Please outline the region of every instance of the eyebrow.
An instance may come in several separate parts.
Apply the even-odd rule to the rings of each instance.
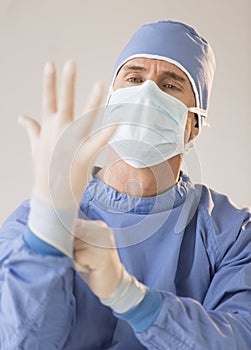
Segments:
[[[165,77],[170,78],[177,81],[181,82],[185,82],[186,80],[185,78],[179,75],[174,72],[170,71],[163,71],[162,74]]]
[[[123,70],[130,71],[146,71],[146,68],[144,66],[132,64],[126,64],[128,65],[124,65],[122,68]]]
[[[183,82],[187,81],[186,80],[185,78],[178,74],[172,71],[163,71],[162,70],[161,75],[167,78],[170,78],[176,81]],[[128,64],[123,67],[123,70],[128,71],[144,71],[148,70],[144,67],[145,66],[132,64]]]

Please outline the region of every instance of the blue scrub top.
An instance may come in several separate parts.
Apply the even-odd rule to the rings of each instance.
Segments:
[[[138,280],[163,296],[163,301],[157,319],[145,330],[140,332],[134,329],[130,317],[124,319],[116,317],[110,309],[102,305],[78,274],[74,272],[72,262],[68,257],[39,254],[26,244],[23,237],[27,229],[27,222],[29,211],[29,201],[24,202],[8,219],[3,226],[0,235],[0,257],[1,261],[0,278],[1,305],[0,312],[0,348],[8,350],[25,349],[65,349],[69,350],[116,349],[221,349],[250,349],[251,345],[251,263],[251,227],[250,210],[236,206],[227,197],[200,185],[194,185],[185,174],[181,174],[178,184],[166,192],[156,197],[138,198],[119,193],[99,180],[97,176],[92,177],[82,199],[79,214],[81,218],[104,220],[114,231],[120,257],[128,272],[134,275]]]

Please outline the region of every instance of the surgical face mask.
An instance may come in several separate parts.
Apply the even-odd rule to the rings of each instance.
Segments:
[[[104,125],[107,126],[115,123],[119,124],[118,128],[109,143],[118,155],[126,162],[133,167],[138,168],[143,168],[153,166],[171,158],[176,155],[184,153],[186,148],[184,144],[185,129],[188,112],[203,113],[199,108],[189,108],[177,99],[164,92],[151,80],[148,80],[141,85],[135,87],[123,88],[117,90],[111,93],[104,115]]]

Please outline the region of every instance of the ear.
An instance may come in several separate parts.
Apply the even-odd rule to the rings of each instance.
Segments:
[[[193,114],[191,124],[191,128],[190,139],[188,140],[193,140],[198,136],[199,132],[199,125],[198,116],[197,114]]]

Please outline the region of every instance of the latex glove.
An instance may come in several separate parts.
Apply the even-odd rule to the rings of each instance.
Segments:
[[[121,279],[123,268],[118,255],[112,230],[102,221],[90,221],[77,219],[75,223],[75,227],[74,234],[75,238],[74,245],[74,253],[75,267],[89,286],[92,291],[100,298],[109,298],[118,286]]]
[[[124,313],[137,305],[141,302],[145,295],[147,287],[136,280],[134,276],[128,274],[121,262],[116,247],[113,232],[103,221],[88,221],[78,219],[75,225],[74,257],[76,270],[77,270],[93,292],[97,296],[103,304],[110,307],[117,313]]]
[[[23,116],[19,118],[20,123],[24,126],[28,133],[30,139],[34,168],[34,176],[33,197],[31,201],[31,208],[29,222],[32,232],[42,239],[71,256],[71,244],[67,236],[71,232],[74,220],[77,214],[80,199],[84,188],[87,182],[92,161],[95,155],[107,142],[115,131],[111,127],[89,138],[89,133],[95,122],[97,110],[105,93],[101,86],[95,87],[87,109],[92,111],[85,117],[74,120],[74,107],[76,66],[73,61],[68,61],[63,68],[61,94],[58,102],[56,87],[56,68],[54,63],[50,62],[45,65],[43,80],[42,112],[41,125],[33,119]],[[54,233],[55,237],[50,236]]]
[[[74,109],[76,66],[73,61],[68,61],[65,65],[63,71],[61,93],[59,101],[57,103],[56,82],[56,68],[53,62],[47,62],[44,70],[43,85],[42,110],[41,126],[34,119],[24,116],[19,117],[20,123],[24,126],[28,133],[30,140],[33,158],[35,179],[33,190],[41,199],[50,202],[52,195],[56,204],[67,207],[76,200],[78,203],[88,179],[88,171],[92,160],[99,149],[106,144],[113,132],[112,128],[103,131],[94,137],[87,141],[90,130],[94,123],[97,110],[104,96],[104,90],[100,84],[93,89],[87,110],[94,110],[86,117],[80,118],[74,121]],[[76,156],[79,147],[83,142],[83,146]]]

